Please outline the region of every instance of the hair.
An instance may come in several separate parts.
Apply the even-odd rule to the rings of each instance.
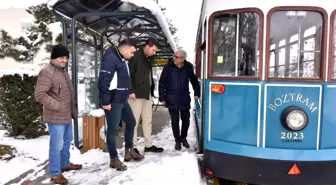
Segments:
[[[185,50],[179,49],[181,50],[177,50],[175,53],[176,55],[177,52],[181,52],[182,54],[182,56],[185,60],[187,58],[187,54]]]
[[[136,48],[137,47],[136,43],[133,39],[127,38],[123,40],[119,43],[118,47],[127,46],[132,46]]]
[[[157,48],[159,46],[159,42],[155,39],[154,38],[151,38],[147,39],[144,45],[145,47],[147,45],[151,47],[155,45]]]

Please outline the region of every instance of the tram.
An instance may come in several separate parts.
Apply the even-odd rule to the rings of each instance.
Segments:
[[[202,90],[201,98],[195,104],[195,115],[197,122],[199,146],[202,160],[202,172],[219,179],[218,184],[224,184],[220,179],[225,179],[253,184],[281,185],[298,184],[313,185],[336,184],[336,138],[336,115],[335,108],[336,102],[335,47],[336,37],[335,32],[336,8],[331,1],[321,0],[284,0],[278,1],[256,0],[203,0],[196,41],[195,72],[201,84]]]

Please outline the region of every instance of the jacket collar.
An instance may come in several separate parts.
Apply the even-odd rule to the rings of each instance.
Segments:
[[[50,64],[56,68],[57,69],[61,71],[66,71],[66,67],[60,67],[58,64],[51,60],[50,63]]]
[[[117,48],[116,48],[112,46],[108,48],[105,53],[104,56],[109,54],[113,54],[117,56],[120,60],[125,61],[127,60],[125,59],[124,58],[124,57]]]
[[[150,57],[145,54],[144,49],[142,46],[140,49],[139,47],[139,51],[144,58],[147,59],[148,62],[151,62],[153,58],[154,57]]]
[[[169,65],[173,67],[177,67],[178,68],[175,64],[174,60],[172,60],[168,62],[168,66]],[[182,63],[181,69],[182,68],[187,64],[187,62],[185,59]]]

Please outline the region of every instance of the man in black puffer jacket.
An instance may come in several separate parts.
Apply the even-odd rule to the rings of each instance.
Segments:
[[[200,86],[196,76],[195,75],[193,69],[193,65],[185,60],[186,58],[186,52],[182,50],[175,51],[174,61],[169,63],[165,65],[161,74],[159,82],[159,101],[163,103],[169,110],[171,118],[172,128],[176,144],[175,147],[176,150],[181,150],[181,144],[187,148],[190,147],[186,139],[190,123],[190,103],[191,101],[189,89],[189,80],[193,86],[194,92],[194,98],[195,100],[199,99],[200,95]],[[182,127],[181,133],[180,135],[179,122],[179,113],[181,113]]]

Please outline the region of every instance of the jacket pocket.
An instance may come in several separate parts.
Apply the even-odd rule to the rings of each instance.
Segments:
[[[55,99],[53,104],[53,102],[51,103],[50,104],[49,110],[50,109],[55,111],[59,111],[61,108],[61,102],[60,102],[56,100]]]
[[[167,105],[172,105],[177,104],[177,101],[175,97],[175,94],[169,93],[167,93],[165,97],[165,101]]]
[[[64,102],[60,102],[60,106],[58,110],[56,111],[62,113],[66,112],[70,112],[72,108],[72,106],[71,105]]]

